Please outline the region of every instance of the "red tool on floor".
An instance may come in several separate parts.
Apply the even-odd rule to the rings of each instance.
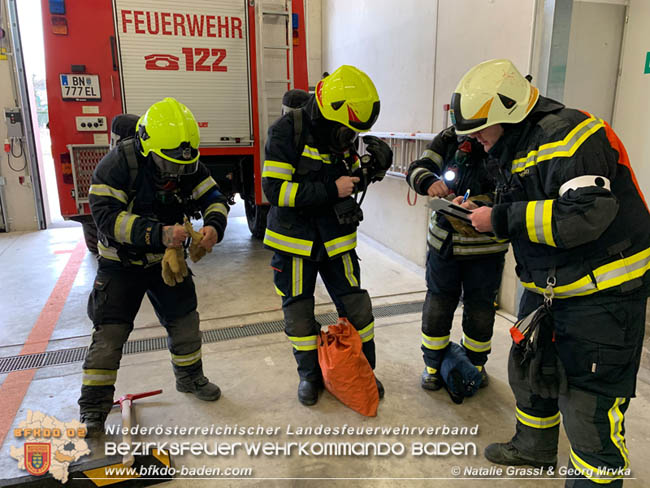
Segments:
[[[159,394],[164,390],[160,389],[158,390],[134,394],[128,394],[124,395],[114,402],[113,405],[115,406],[119,404],[121,409],[122,419],[123,435],[123,442],[131,445],[132,438],[130,433],[132,416],[131,413],[132,402],[138,399]],[[133,454],[129,453],[123,457],[123,465],[127,467],[131,467],[135,461]]]

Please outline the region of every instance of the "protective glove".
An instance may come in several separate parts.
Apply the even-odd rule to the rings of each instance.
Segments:
[[[191,238],[191,242],[189,248],[189,252],[190,258],[194,263],[198,262],[201,258],[205,256],[207,252],[211,252],[211,250],[209,251],[199,245],[203,238],[203,234],[194,230],[190,222],[186,217],[184,222],[184,226]]]
[[[552,330],[546,324],[541,324],[533,348],[534,352],[531,358],[529,366],[529,383],[532,393],[536,394],[542,398],[558,398],[560,393],[566,393],[567,389],[567,382],[566,373],[559,357],[557,354],[552,338]]]
[[[513,341],[511,352],[511,357],[508,363],[508,374],[511,382],[520,382],[530,384],[530,364],[533,356],[536,354],[539,347],[539,334],[544,322],[549,316],[550,310],[543,304],[524,317],[518,320],[510,329],[510,333],[512,337]]]
[[[457,218],[445,215],[445,217],[452,226],[455,231],[461,235],[465,237],[480,237],[484,235],[475,230],[471,225]]]
[[[363,141],[366,146],[367,152],[375,159],[375,171],[370,181],[381,181],[392,164],[393,153],[389,145],[377,137],[373,136],[364,136]]]
[[[165,250],[162,262],[162,277],[165,283],[169,286],[175,286],[175,284],[183,282],[186,276],[188,276],[188,270],[182,247],[170,247]]]
[[[333,207],[334,212],[335,212],[338,222],[343,225],[348,224],[358,225],[363,219],[363,211],[357,202],[351,197],[347,197],[339,200]]]

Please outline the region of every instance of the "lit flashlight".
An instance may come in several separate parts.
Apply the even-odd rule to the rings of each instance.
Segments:
[[[448,182],[453,182],[456,178],[456,172],[450,169],[451,170],[447,170],[444,174],[444,180]]]

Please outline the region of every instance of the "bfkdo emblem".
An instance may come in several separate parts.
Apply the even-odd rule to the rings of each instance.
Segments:
[[[26,470],[32,475],[39,476],[47,473],[50,467],[51,457],[51,443],[24,443],[24,457]]]

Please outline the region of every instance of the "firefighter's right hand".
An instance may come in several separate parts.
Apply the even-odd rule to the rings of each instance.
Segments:
[[[169,248],[182,246],[184,242],[189,235],[183,225],[176,224],[172,226],[164,226],[162,233],[162,243],[165,247]]]
[[[429,196],[434,197],[444,197],[450,194],[451,192],[450,190],[442,180],[437,180],[428,188],[427,192]]]
[[[349,196],[353,193],[355,188],[355,184],[360,181],[360,177],[340,176],[335,182],[338,190],[338,194],[339,198],[344,198]]]

